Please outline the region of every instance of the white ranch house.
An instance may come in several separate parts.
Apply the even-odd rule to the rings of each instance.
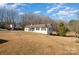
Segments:
[[[51,25],[39,24],[35,25],[27,25],[24,29],[24,31],[29,32],[33,32],[45,34],[52,34],[53,29]]]

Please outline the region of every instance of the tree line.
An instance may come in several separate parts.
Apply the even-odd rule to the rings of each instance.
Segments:
[[[14,9],[0,8],[0,28],[4,28],[5,29],[9,28],[9,25],[12,24],[13,24],[15,28],[16,26],[19,27],[23,28],[27,25],[34,24],[47,24],[52,23],[50,24],[55,24],[55,21],[48,17],[49,16],[35,14],[33,13],[29,13],[19,14],[19,12]],[[20,26],[17,26],[18,25]]]
[[[37,24],[52,24],[53,30],[57,32],[57,35],[64,36],[65,36],[66,32],[70,31],[74,31],[75,33],[79,34],[79,19],[77,20],[71,20],[68,22],[62,21],[58,21],[54,20],[47,16],[38,14],[31,13],[27,13],[19,14],[19,12],[14,9],[9,9],[1,7],[0,8],[0,28],[9,29],[9,25],[12,24],[14,25],[14,28],[21,28],[23,30],[26,25]]]
[[[8,25],[11,24],[15,24],[16,23],[15,19],[16,19],[18,15],[16,11],[17,10],[3,8],[0,8],[0,28],[8,28]]]

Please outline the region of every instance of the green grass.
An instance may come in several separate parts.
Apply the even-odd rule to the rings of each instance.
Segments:
[[[6,29],[1,29],[0,27],[0,31],[9,31]]]

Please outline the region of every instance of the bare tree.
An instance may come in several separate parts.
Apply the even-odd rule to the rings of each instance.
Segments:
[[[53,24],[54,22],[52,19],[47,16],[43,15],[40,15],[31,13],[25,13],[19,16],[21,16],[21,24],[23,27],[27,25],[34,24]]]
[[[1,28],[5,28],[9,26],[7,25],[14,24],[15,24],[15,19],[17,19],[18,13],[17,14],[16,10],[12,9],[2,8],[0,8],[0,26]]]

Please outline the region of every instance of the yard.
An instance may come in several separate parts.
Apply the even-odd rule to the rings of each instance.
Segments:
[[[58,54],[63,55],[68,54],[66,55],[73,54],[79,54],[79,43],[75,43],[77,42],[74,40],[78,39],[74,37],[68,37],[70,36],[66,37],[56,36],[50,35],[52,36],[48,35],[41,34],[28,32],[16,31],[2,31],[4,32],[0,32],[0,54],[3,55],[7,55],[5,54],[10,55],[51,55],[49,54],[53,55],[51,54],[56,55]]]

